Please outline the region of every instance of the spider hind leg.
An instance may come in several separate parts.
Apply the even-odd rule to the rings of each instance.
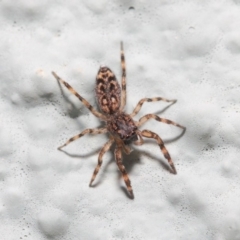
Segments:
[[[91,180],[89,184],[89,186],[91,186],[97,175],[102,164],[102,160],[103,156],[109,149],[114,141],[114,139],[112,138],[107,142],[105,144],[100,151],[98,158],[98,164],[95,169],[92,176]]]
[[[122,157],[121,146],[117,146],[117,149],[116,147],[114,154],[115,152],[115,157],[117,165],[119,169],[122,174],[122,176],[126,185],[128,191],[132,199],[133,198],[134,198],[133,190],[131,184],[131,182],[129,178],[125,168],[122,162]]]
[[[152,138],[156,140],[164,156],[167,160],[172,169],[172,173],[177,174],[177,172],[174,164],[169,153],[166,148],[162,139],[155,133],[148,130],[145,130],[141,131],[142,136],[149,138]]]

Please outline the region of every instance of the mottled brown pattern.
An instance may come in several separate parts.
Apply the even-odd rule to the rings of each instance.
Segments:
[[[109,150],[113,143],[115,143],[116,147],[114,152],[116,163],[126,185],[128,191],[132,199],[134,197],[131,183],[125,168],[122,162],[122,151],[129,155],[131,151],[129,144],[133,143],[138,146],[142,145],[144,142],[142,137],[151,138],[155,139],[160,148],[161,151],[171,167],[173,173],[177,173],[173,162],[162,140],[156,133],[146,130],[141,131],[138,128],[151,118],[157,121],[176,126],[185,130],[185,127],[165,118],[161,118],[154,114],[148,114],[140,118],[140,121],[135,121],[131,118],[136,115],[140,110],[144,102],[151,102],[162,101],[175,103],[177,100],[169,100],[161,97],[149,98],[143,98],[138,103],[131,114],[127,114],[123,111],[126,104],[126,74],[125,59],[123,47],[123,43],[121,41],[121,61],[122,73],[121,88],[117,81],[115,76],[111,70],[107,67],[101,67],[97,74],[95,91],[99,107],[102,113],[97,111],[88,101],[81,96],[66,82],[53,72],[54,77],[65,86],[72,93],[97,117],[106,122],[104,128],[86,129],[79,134],[69,139],[66,143],[59,147],[60,149],[66,146],[70,143],[87,134],[99,134],[108,132],[110,138],[104,145],[100,151],[98,159],[98,163],[94,171],[89,185],[91,186],[97,175],[102,164],[102,159],[105,153]]]
[[[107,114],[113,114],[117,112],[119,110],[121,102],[121,91],[120,86],[116,79],[115,75],[113,73],[109,68],[105,67],[101,67],[98,72],[96,79],[96,86],[95,91],[98,103],[99,106],[102,111]]]

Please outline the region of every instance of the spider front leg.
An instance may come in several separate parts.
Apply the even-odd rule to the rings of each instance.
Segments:
[[[139,119],[139,121],[135,123],[138,127],[142,125],[147,121],[152,118],[156,120],[157,121],[162,122],[168,124],[170,124],[176,126],[185,130],[186,129],[185,127],[178,124],[170,120],[163,118],[161,118],[154,114],[148,114]]]
[[[81,96],[66,82],[62,79],[54,72],[52,72],[53,76],[60,82],[66,86],[69,90],[69,91],[75,95],[95,116],[101,119],[106,120],[106,118],[103,114],[99,112],[95,109],[93,107],[88,101]]]
[[[178,100],[169,100],[164,98],[158,97],[154,97],[156,98],[144,98],[139,101],[137,105],[133,111],[130,115],[132,117],[134,117],[140,110],[144,102],[151,102],[162,101],[175,103]]]
[[[152,138],[156,140],[164,156],[168,161],[168,162],[172,169],[174,174],[177,174],[177,172],[173,162],[170,155],[164,145],[164,143],[160,137],[155,133],[148,130],[144,130],[141,132],[142,136],[149,138]]]
[[[122,157],[121,146],[117,146],[117,149],[116,147],[114,154],[115,152],[115,157],[117,165],[122,174],[124,180],[127,187],[127,189],[129,193],[132,198],[134,197],[133,192],[131,185],[131,183],[126,171],[126,170],[122,162]]]
[[[86,129],[79,134],[69,139],[66,143],[59,147],[58,148],[59,150],[67,145],[72,142],[85,135],[86,134],[100,134],[105,133],[107,132],[107,128],[98,128],[94,129]]]
[[[126,68],[124,52],[123,47],[123,42],[121,42],[121,61],[122,73],[121,88],[122,86],[121,99],[121,106],[120,111],[124,111],[123,110],[126,104]]]
[[[97,174],[98,174],[100,168],[102,164],[102,158],[104,154],[108,151],[114,141],[114,138],[111,138],[102,148],[99,154],[98,159],[98,164],[95,169],[92,176],[89,186],[91,186],[91,185],[95,179]]]

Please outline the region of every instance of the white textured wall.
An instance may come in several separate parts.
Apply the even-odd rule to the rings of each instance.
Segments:
[[[240,240],[240,163],[239,154],[240,110],[239,106],[240,72],[240,0],[216,1],[111,1],[103,0],[69,1],[14,1],[2,0],[0,4],[0,131],[0,238],[5,240],[28,239],[151,239],[171,240],[187,239]],[[106,136],[87,136],[71,144],[65,149],[68,154],[58,151],[57,147],[86,128],[100,126],[100,122],[73,96],[65,88],[61,88],[51,74],[52,69],[65,79],[93,104],[95,77],[100,64],[107,64],[120,79],[120,40],[124,40],[127,65],[127,84],[128,100],[127,111],[131,112],[140,98],[160,96],[179,101],[165,111],[166,103],[146,103],[135,120],[147,113],[156,113],[188,127],[185,135],[176,140],[182,131],[173,126],[151,121],[145,126],[161,135],[176,165],[178,172],[176,176],[168,172],[166,161],[154,141],[148,141],[141,147],[137,147],[124,161],[130,177],[135,195],[134,201],[128,198],[125,191],[125,185],[114,162],[112,151],[105,155],[103,166],[96,180],[96,186],[90,189],[88,185],[97,161],[97,153],[106,140]]]

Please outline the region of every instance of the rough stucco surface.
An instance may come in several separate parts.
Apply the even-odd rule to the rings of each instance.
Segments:
[[[240,125],[239,121],[240,59],[240,1],[109,1],[105,0],[93,1],[29,1],[25,0],[15,1],[2,0],[0,4],[0,82],[0,129],[0,225],[1,239],[139,239],[184,240],[189,239],[240,240],[240,178],[239,139]],[[128,156],[124,156],[124,163],[129,174],[135,195],[134,201],[128,198],[125,187],[113,158],[113,148],[105,155],[103,165],[93,188],[87,187],[97,162],[97,154],[107,139],[105,135],[87,136],[71,144],[65,149],[66,153],[58,151],[57,147],[86,128],[101,126],[100,122],[72,95],[53,78],[51,71],[55,71],[72,85],[78,92],[95,105],[94,90],[95,77],[100,64],[108,65],[120,80],[120,40],[124,41],[127,65],[127,112],[131,112],[141,98],[159,96],[171,99],[179,99],[177,103],[166,109],[169,104],[162,102],[145,104],[135,120],[147,113],[155,113],[188,127],[186,133],[180,137],[181,129],[151,120],[142,129],[150,129],[160,134],[176,165],[178,175],[169,174],[167,163],[155,142],[148,140],[142,147],[134,147],[134,151]]]

